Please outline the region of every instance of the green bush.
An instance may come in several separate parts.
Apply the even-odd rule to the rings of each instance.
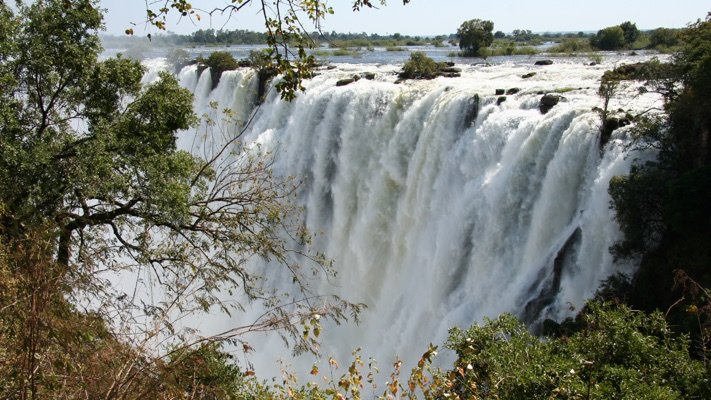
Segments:
[[[410,79],[430,79],[436,77],[440,68],[438,64],[432,59],[422,52],[412,52],[409,61],[406,62],[403,67],[402,73],[400,74],[401,78]]]
[[[612,26],[598,31],[596,35],[590,39],[591,45],[602,50],[616,50],[622,48],[625,44],[625,33],[622,27],[618,26]]]
[[[678,31],[673,29],[663,28],[658,28],[651,32],[649,39],[649,48],[667,48],[679,45]]]
[[[237,69],[239,65],[236,59],[229,52],[217,51],[210,54],[210,56],[206,59],[201,57],[197,60],[206,67],[209,68],[212,80],[212,89],[216,88],[219,83],[220,78],[223,72]]]
[[[592,51],[590,40],[578,38],[567,38],[555,46],[552,47],[548,50],[553,53],[562,53],[569,54],[581,52],[588,52]]]
[[[441,386],[433,388],[431,398],[526,399],[652,399],[709,398],[711,391],[707,383],[708,373],[702,362],[690,359],[687,338],[673,336],[660,312],[649,315],[621,306],[604,305],[592,303],[581,317],[583,329],[567,337],[542,339],[532,335],[525,326],[510,315],[504,315],[481,326],[475,325],[467,330],[451,329],[447,347],[455,351],[458,356],[451,371],[434,377],[433,382],[441,382]]]

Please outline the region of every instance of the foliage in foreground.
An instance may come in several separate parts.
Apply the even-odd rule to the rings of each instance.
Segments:
[[[301,387],[293,375],[285,373],[283,383],[270,385],[252,380],[242,385],[241,395],[251,399],[358,399],[363,398],[396,399],[690,399],[705,399],[711,397],[711,370],[701,362],[690,357],[687,338],[674,335],[660,313],[646,314],[620,305],[591,303],[578,318],[581,329],[568,337],[544,338],[533,336],[523,324],[507,314],[465,330],[452,328],[446,347],[456,353],[457,358],[450,369],[442,370],[433,366],[438,348],[432,345],[409,372],[401,371],[402,361],[395,360],[386,383],[381,385],[374,373],[378,371],[372,359],[366,363],[356,351],[352,363],[342,367],[333,359],[328,359],[328,366],[322,373],[316,365],[312,370],[313,381]]]
[[[54,286],[61,283],[62,266],[51,261],[51,247],[40,233],[1,247],[0,256],[0,308],[4,311],[0,320],[0,366],[0,398],[21,398],[30,393],[36,398],[77,399],[86,398],[131,399],[153,398],[160,399],[355,399],[375,397],[385,399],[594,399],[703,399],[711,397],[711,370],[701,360],[691,359],[688,338],[674,334],[660,313],[648,314],[615,304],[592,303],[578,316],[576,332],[567,336],[543,338],[530,334],[526,327],[509,314],[466,329],[452,328],[446,347],[455,352],[457,357],[451,368],[444,370],[434,367],[438,347],[430,346],[411,371],[401,371],[402,361],[395,360],[387,378],[376,377],[377,367],[373,360],[364,361],[356,351],[350,364],[341,366],[331,358],[321,372],[316,365],[312,370],[313,381],[302,386],[294,375],[284,371],[282,383],[261,382],[251,371],[238,368],[232,356],[223,350],[218,342],[205,341],[194,347],[177,347],[163,356],[156,356],[147,348],[134,347],[119,340],[100,315],[80,311],[68,303]]]
[[[246,332],[276,330],[298,351],[316,351],[315,337],[302,335],[303,324],[318,315],[339,320],[356,315],[360,306],[312,293],[304,274],[333,273],[327,260],[309,250],[309,234],[293,222],[296,210],[290,203],[294,184],[272,176],[270,155],[239,145],[239,124],[229,117],[208,119],[198,130],[191,94],[166,72],[150,86],[140,84],[144,71],[138,62],[120,57],[98,60],[101,50],[97,34],[103,23],[96,0],[39,0],[29,5],[19,3],[14,9],[0,2],[0,252],[3,256],[2,368],[9,368],[2,383],[10,398],[70,397],[125,398],[133,385],[144,384],[148,391],[162,375],[162,365],[175,365],[170,357],[178,351],[190,352],[211,341],[247,345],[242,337]],[[248,303],[266,310],[261,318],[238,322],[222,334],[203,339],[185,320],[188,316],[203,313],[241,314]],[[295,285],[291,294],[279,293],[249,265],[253,260],[268,263],[288,275]],[[184,141],[194,145],[189,151],[178,147],[179,135],[187,135],[187,128],[200,133]]]
[[[0,247],[0,374],[0,398],[7,399],[132,399],[155,398],[237,399],[243,385],[243,373],[232,363],[231,356],[220,350],[220,343],[207,341],[192,347],[179,346],[161,356],[154,348],[127,343],[122,335],[118,335],[102,313],[82,311],[65,298],[66,268],[53,260],[51,242],[47,240],[47,234],[35,232],[3,243]]]
[[[568,337],[550,338],[539,338],[530,334],[526,327],[510,316],[505,315],[486,323],[483,327],[475,326],[466,331],[453,329],[447,346],[457,351],[458,359],[449,375],[452,386],[449,392],[454,398],[553,399],[632,399],[709,398],[709,370],[699,361],[690,359],[687,338],[673,335],[660,313],[646,314],[625,307],[592,303],[579,317],[582,323],[582,329]],[[447,388],[440,393],[447,394]]]
[[[633,130],[634,147],[658,151],[656,161],[636,162],[628,176],[615,177],[611,182],[609,190],[624,238],[612,250],[616,257],[640,261],[640,267],[632,282],[632,289],[627,298],[631,305],[642,310],[668,310],[669,319],[679,331],[693,333],[695,340],[695,352],[703,354],[711,342],[711,315],[686,312],[690,309],[701,310],[709,301],[708,295],[696,288],[711,286],[711,208],[711,148],[709,144],[711,123],[711,15],[704,21],[699,21],[681,32],[683,45],[670,63],[651,62],[633,67],[619,68],[609,75],[614,81],[637,80],[642,92],[655,92],[661,94],[664,100],[663,114],[639,117]]]

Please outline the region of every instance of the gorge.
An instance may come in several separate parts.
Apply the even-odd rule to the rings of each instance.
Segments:
[[[616,129],[608,143],[600,143],[600,115],[592,109],[602,104],[597,92],[602,73],[618,64],[637,61],[610,54],[602,64],[590,66],[581,58],[558,58],[553,65],[535,66],[530,58],[512,58],[488,64],[463,65],[461,77],[397,83],[397,65],[338,64],[336,68],[320,70],[293,102],[282,101],[273,89],[258,107],[256,74],[248,69],[224,72],[214,91],[209,73],[198,74],[196,66],[187,66],[177,74],[182,85],[193,92],[198,115],[228,108],[239,123],[234,132],[245,127],[241,143],[274,153],[274,171],[280,176],[295,176],[300,183],[296,200],[303,211],[303,225],[313,234],[314,246],[332,260],[338,277],[325,282],[313,278],[316,293],[337,293],[347,300],[367,304],[360,325],[325,326],[322,353],[344,363],[356,347],[388,366],[396,356],[411,364],[430,342],[443,343],[451,326],[466,326],[504,312],[514,313],[535,329],[546,319],[558,321],[574,315],[605,279],[616,272],[630,273],[634,266],[615,263],[608,249],[620,238],[607,190],[611,177],[627,173],[633,160],[654,155],[628,152],[626,128]],[[260,356],[252,361],[258,373],[277,374],[274,360],[288,353],[277,336],[247,338]],[[642,111],[660,100],[653,94],[638,96],[632,87],[621,89],[609,106]],[[266,264],[254,266],[275,287],[288,288],[292,279]],[[150,82],[166,65],[164,58],[145,61],[149,69],[143,81]],[[544,94],[560,95],[560,101],[544,115],[538,107]],[[207,325],[218,330],[240,322],[219,317]],[[375,75],[340,87],[335,83],[355,75]],[[190,147],[195,139],[181,134],[181,148]],[[235,318],[249,320],[260,312],[256,310]],[[500,89],[513,93],[502,99]]]

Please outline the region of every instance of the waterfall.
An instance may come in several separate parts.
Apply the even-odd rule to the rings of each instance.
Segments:
[[[282,101],[272,89],[244,134],[244,142],[261,144],[276,154],[275,172],[284,176],[296,176],[303,180],[298,197],[306,226],[314,235],[315,246],[333,260],[338,273],[336,280],[318,283],[318,291],[369,305],[360,325],[325,326],[322,353],[346,363],[352,350],[361,346],[364,356],[373,356],[386,368],[397,355],[412,364],[430,343],[443,343],[451,326],[464,326],[510,311],[534,325],[548,318],[559,321],[575,314],[605,278],[618,271],[629,272],[633,266],[616,264],[608,250],[620,237],[607,191],[611,177],[627,173],[634,157],[625,147],[627,131],[620,128],[602,149],[599,142],[600,116],[591,109],[601,103],[596,91],[602,74],[613,62],[587,67],[581,59],[560,59],[552,66],[535,68],[529,60],[463,67],[462,77],[395,83],[398,66],[340,65],[336,69],[320,71],[292,103]],[[194,92],[197,114],[206,113],[213,101],[233,110],[240,121],[247,121],[256,104],[256,75],[248,70],[226,72],[212,92],[209,72],[198,77],[195,67],[187,67],[178,75],[181,83]],[[256,366],[259,373],[276,371],[275,359],[288,353],[276,338],[258,338]],[[631,99],[628,92],[613,101],[615,107],[644,109],[657,99],[651,95]],[[545,115],[537,109],[542,93],[559,93],[563,99]],[[375,80],[362,80],[337,88],[337,80],[368,72],[375,73]],[[495,90],[515,88],[521,89],[501,102]],[[532,70],[538,74],[526,80],[521,76]]]

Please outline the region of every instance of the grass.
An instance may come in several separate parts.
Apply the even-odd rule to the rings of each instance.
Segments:
[[[548,49],[548,52],[553,53],[560,53],[569,54],[591,52],[596,50],[591,46],[589,39],[585,38],[576,38],[574,39],[566,39],[554,46]]]
[[[479,57],[484,58],[495,56],[529,55],[533,55],[538,54],[538,50],[532,47],[528,46],[510,46],[506,47],[492,47],[481,49]],[[447,57],[468,57],[462,52],[450,52]]]
[[[400,39],[371,39],[361,38],[359,39],[333,40],[328,43],[329,47],[334,48],[352,48],[385,47],[419,46],[434,45],[441,44],[441,41],[437,41],[434,39],[406,39],[408,40]]]
[[[360,51],[349,49],[343,48],[339,48],[334,50],[326,50],[320,49],[314,50],[312,54],[319,57],[360,57],[361,55]]]

